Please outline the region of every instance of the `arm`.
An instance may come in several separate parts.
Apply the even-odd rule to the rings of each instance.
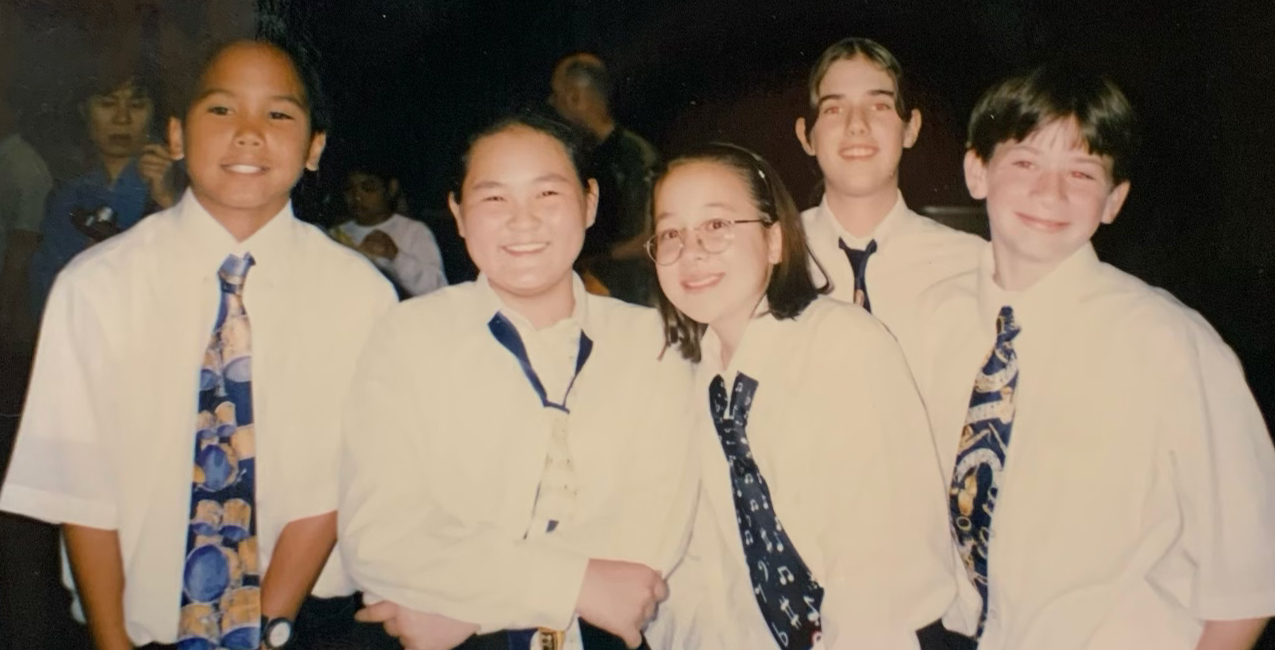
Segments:
[[[827,472],[846,472],[846,458],[863,459],[851,466],[859,487],[846,491],[823,541],[829,577],[824,604],[825,637],[830,649],[869,647],[909,650],[917,647],[916,631],[938,619],[953,600],[956,586],[943,484],[925,413],[897,344],[880,325],[855,336],[848,336],[840,327],[840,340],[854,343],[853,359],[835,362],[838,368],[873,368],[871,379],[823,382],[828,386],[854,386],[855,395],[825,396],[835,404],[851,403],[847,412],[856,413],[853,435],[841,436],[843,448],[828,451]],[[867,540],[862,539],[863,521],[878,522],[880,529]]]
[[[390,274],[397,283],[403,287],[413,296],[423,295],[447,285],[439,248],[433,235],[425,225],[417,222],[412,222],[412,228],[406,231],[406,236],[390,264]]]
[[[1225,621],[1206,621],[1203,633],[1197,645],[1195,650],[1251,650],[1264,630],[1269,619],[1265,618]]]
[[[114,530],[105,530],[66,523],[63,528],[68,556],[77,591],[86,616],[88,627],[95,646],[99,650],[132,650],[133,646],[126,631],[123,603],[124,577],[118,533]]]
[[[262,614],[269,618],[283,617],[292,620],[311,591],[335,545],[336,539],[336,512],[294,520],[285,526],[274,547],[270,564],[262,581]]]

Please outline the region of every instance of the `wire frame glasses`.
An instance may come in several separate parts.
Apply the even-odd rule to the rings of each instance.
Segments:
[[[707,220],[691,228],[669,229],[658,232],[646,241],[645,249],[649,257],[658,265],[667,266],[677,262],[686,248],[693,232],[694,237],[701,249],[710,254],[718,254],[728,249],[734,240],[734,228],[735,224],[758,223],[766,223],[765,219],[745,219],[735,220],[716,218]]]

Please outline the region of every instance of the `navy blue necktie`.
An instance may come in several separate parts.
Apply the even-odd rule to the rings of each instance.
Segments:
[[[869,258],[877,249],[877,244],[875,240],[870,241],[864,250],[855,249],[848,246],[844,240],[839,240],[839,246],[846,255],[854,274],[854,291],[853,302],[871,313],[871,304],[868,296],[866,284],[866,266]]]
[[[768,486],[752,456],[746,432],[748,415],[759,382],[740,372],[736,377],[729,409],[722,376],[715,377],[709,387],[710,408],[722,448],[731,470],[731,481],[737,520],[757,603],[779,647],[784,650],[809,650],[821,637],[820,608],[824,591],[806,566],[784,530],[772,503]]]
[[[250,324],[243,303],[243,286],[254,259],[246,253],[243,259],[230,254],[220,267],[221,303],[200,376],[192,490],[178,637],[179,650],[254,650],[260,646],[260,578],[255,505],[255,436],[252,399],[251,364],[252,341]]]
[[[1015,414],[1015,394],[1018,376],[1018,366],[1012,341],[1020,331],[1010,306],[1001,308],[998,318],[996,342],[976,377],[957,453],[949,494],[950,515],[954,536],[968,576],[983,600],[976,635],[981,637],[988,613],[988,553],[992,530],[992,518],[1000,487]]]

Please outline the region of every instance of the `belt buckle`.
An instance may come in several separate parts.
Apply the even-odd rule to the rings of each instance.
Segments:
[[[563,650],[565,643],[565,632],[548,628],[540,627],[538,630],[540,642],[539,647],[540,650]]]

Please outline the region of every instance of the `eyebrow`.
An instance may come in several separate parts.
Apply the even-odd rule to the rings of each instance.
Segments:
[[[234,97],[234,93],[226,89],[213,87],[205,89],[196,96],[195,103],[214,95],[224,95]],[[305,103],[299,98],[294,95],[285,94],[271,96],[270,101],[282,101],[292,104],[301,110],[307,110]]]
[[[1096,154],[1088,150],[1087,148],[1073,147],[1071,151],[1073,152],[1072,159],[1077,162],[1092,164],[1098,166],[1105,167],[1105,163],[1102,155]],[[1039,155],[1043,153],[1043,150],[1039,148],[1021,141],[1015,144],[1015,148],[1028,151],[1028,152]]]
[[[733,206],[723,202],[711,202],[701,206],[705,208],[715,208],[727,211],[733,214],[739,214],[738,210]],[[669,211],[665,211],[655,215],[655,221],[665,217],[672,216],[673,213]]]
[[[888,89],[880,88],[868,91],[867,95],[873,97],[881,96],[888,97],[893,99],[897,97],[897,92]],[[827,101],[841,100],[845,99],[845,95],[841,93],[834,93],[822,96],[817,101],[816,106],[821,106]]]

